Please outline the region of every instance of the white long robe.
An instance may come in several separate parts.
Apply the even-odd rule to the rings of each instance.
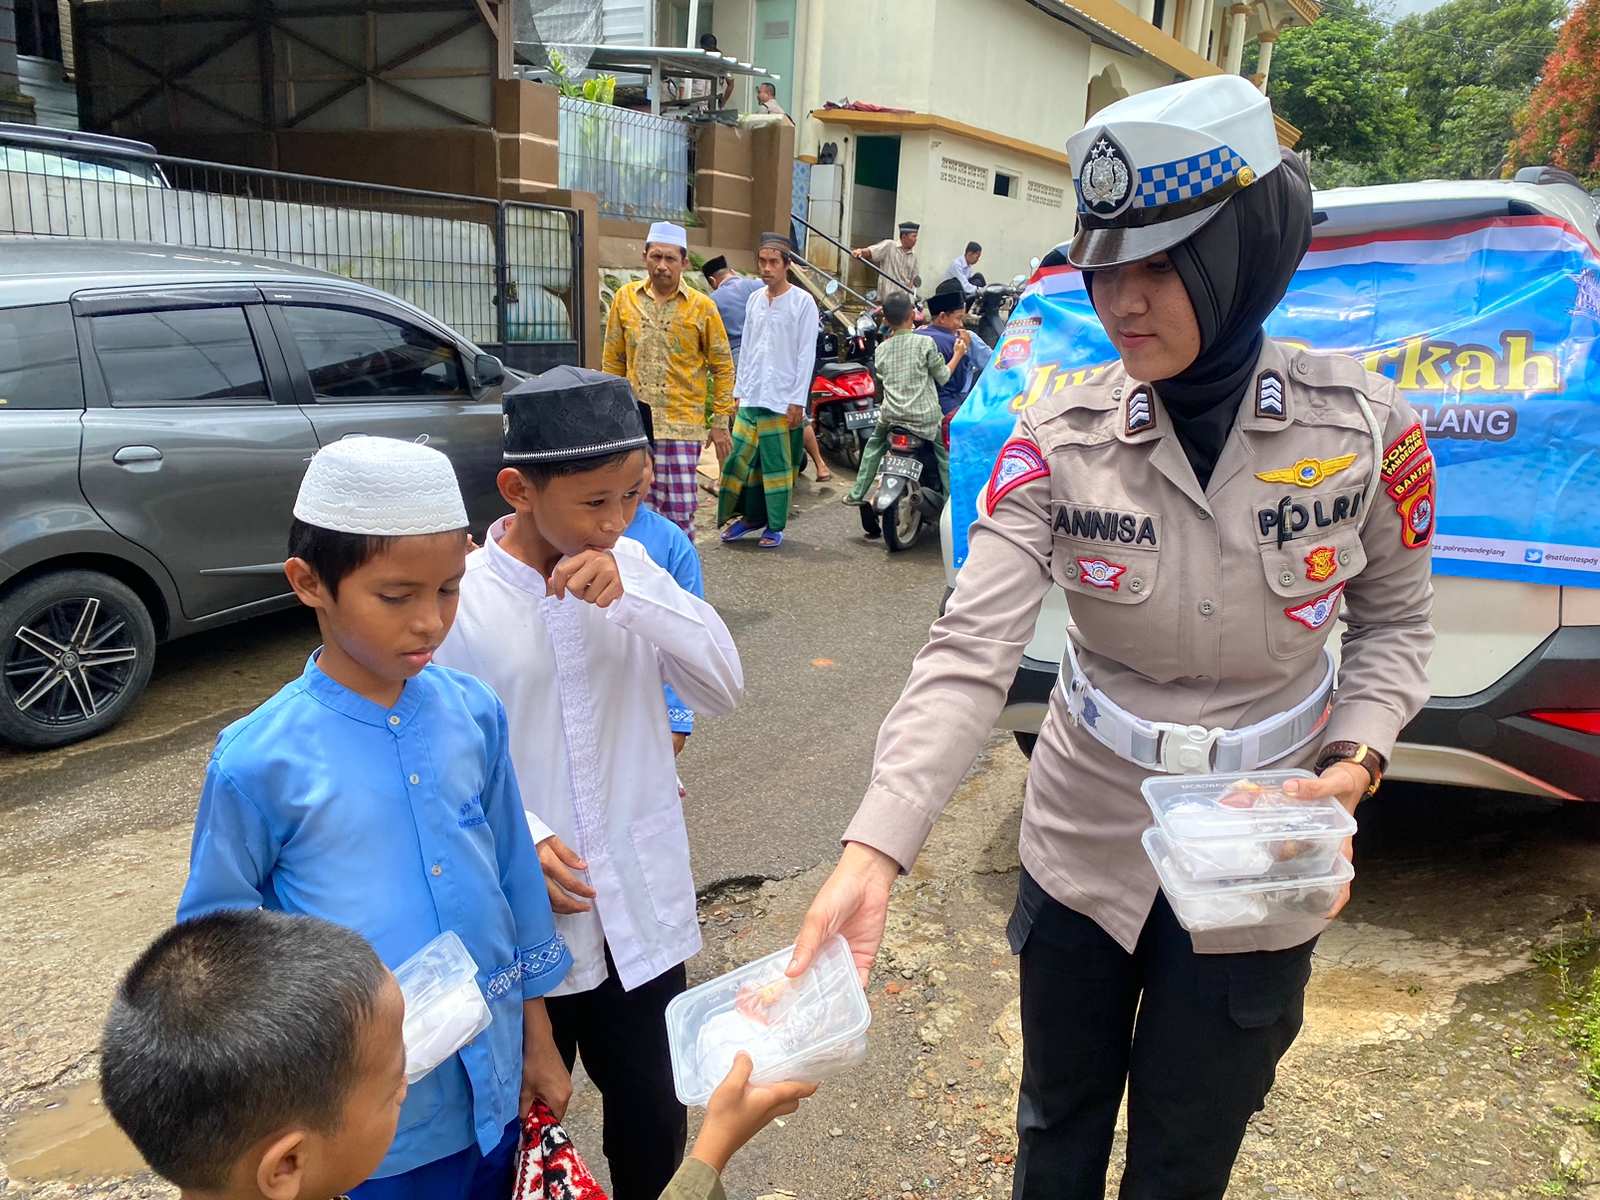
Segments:
[[[727,714],[743,696],[743,673],[731,635],[713,607],[684,590],[629,537],[613,547],[625,594],[604,610],[577,598],[549,598],[543,576],[499,547],[504,520],[491,527],[485,546],[468,557],[456,622],[435,660],[479,676],[495,690],[507,710],[512,758],[535,841],[554,834],[588,861],[587,882],[598,892],[589,913],[555,916],[575,962],[555,996],[588,991],[606,979],[604,947],[609,944],[623,987],[634,988],[691,957],[701,946],[688,844],[662,687],[667,682],[697,714]]]

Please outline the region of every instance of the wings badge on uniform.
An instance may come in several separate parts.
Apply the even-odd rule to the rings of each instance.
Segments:
[[[986,488],[985,510],[991,515],[1002,498],[1017,487],[1032,480],[1050,475],[1049,466],[1039,448],[1030,442],[1020,439],[1012,439],[1002,448]]]
[[[1306,488],[1314,487],[1329,477],[1347,468],[1356,462],[1358,456],[1355,452],[1328,459],[1306,458],[1298,461],[1292,467],[1257,473],[1256,478],[1270,483],[1291,484]]]
[[[1302,605],[1285,609],[1285,614],[1291,619],[1313,630],[1321,629],[1337,612],[1340,598],[1345,586],[1342,582],[1326,593]]]

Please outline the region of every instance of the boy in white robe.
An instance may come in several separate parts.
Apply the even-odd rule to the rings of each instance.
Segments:
[[[562,365],[504,393],[504,467],[497,482],[514,515],[491,526],[484,546],[468,557],[456,622],[435,661],[473,673],[495,689],[507,710],[512,756],[561,936],[573,954],[573,970],[547,1000],[555,1041],[569,1067],[579,1055],[604,1099],[604,1147],[611,1169],[614,1200],[656,1200],[684,1155],[688,1116],[674,1093],[664,1018],[666,1004],[686,987],[684,964],[701,946],[688,844],[662,684],[670,684],[689,707],[708,715],[730,713],[742,697],[742,670],[730,634],[713,608],[685,590],[624,532],[638,500],[644,475],[646,438],[631,385],[619,377]]]

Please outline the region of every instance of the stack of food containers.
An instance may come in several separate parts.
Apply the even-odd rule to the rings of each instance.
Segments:
[[[1282,791],[1286,780],[1315,778],[1303,770],[1245,775],[1158,776],[1147,779],[1141,789],[1158,823],[1143,834],[1143,843],[1178,919],[1190,931],[1269,925],[1328,914],[1354,872],[1340,848],[1356,829],[1355,818],[1335,799],[1299,800]]]
[[[685,1105],[703,1105],[730,1070],[738,1051],[749,1053],[753,1065],[751,1082],[760,1085],[786,1081],[820,1081],[865,1061],[871,1012],[846,940],[836,935],[820,947],[810,967],[794,980],[785,975],[794,947],[761,958],[680,994],[669,1003],[666,1015],[676,1094]]]

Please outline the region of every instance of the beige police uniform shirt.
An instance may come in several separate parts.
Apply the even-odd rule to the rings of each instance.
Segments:
[[[1121,707],[1146,719],[1236,729],[1290,708],[1312,694],[1326,673],[1322,652],[1341,600],[1346,623],[1336,702],[1319,739],[1270,768],[1310,767],[1324,744],[1341,740],[1364,742],[1388,757],[1400,730],[1431,694],[1425,669],[1434,641],[1431,619],[1432,464],[1415,414],[1390,382],[1343,355],[1315,355],[1269,339],[1207,489],[1201,490],[1155,391],[1115,364],[1089,385],[1064,388],[1023,411],[1013,436],[1040,450],[1049,473],[984,492],[954,593],[879,734],[872,781],[845,838],[880,849],[909,870],[939,814],[992,730],[1049,587],[1065,589],[1071,632],[1085,676]],[[1131,953],[1154,901],[1159,883],[1139,838],[1153,820],[1138,788],[1148,771],[1115,755],[1068,716],[1064,686],[1058,681],[1030,764],[1020,843],[1021,861],[1050,896],[1093,919]],[[1315,917],[1297,923],[1193,934],[1199,952],[1271,950],[1302,944],[1327,925]],[[1378,448],[1356,394],[1364,395],[1382,432]]]

